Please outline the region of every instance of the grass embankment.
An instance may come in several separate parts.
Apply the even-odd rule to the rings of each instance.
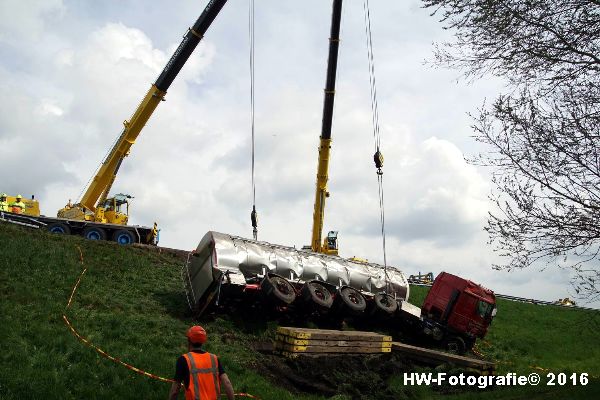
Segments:
[[[146,252],[141,249],[122,247],[106,242],[92,242],[77,238],[30,231],[0,223],[0,335],[2,346],[0,353],[0,399],[145,399],[166,398],[170,385],[138,375],[101,357],[74,337],[63,322],[62,317],[71,289],[82,271],[77,246],[81,246],[87,271],[66,314],[77,331],[108,353],[146,371],[168,378],[172,378],[176,358],[186,351],[184,334],[191,321],[179,274],[180,263],[175,259]],[[276,387],[253,371],[252,366],[259,356],[246,349],[257,338],[234,329],[230,321],[219,320],[205,324],[210,336],[207,350],[218,353],[238,392],[266,393],[265,398],[293,399],[297,397]]]
[[[74,237],[66,237],[31,231],[0,223],[0,398],[5,399],[131,399],[166,398],[169,384],[146,378],[103,358],[75,338],[62,321],[66,303],[75,282],[82,271],[77,245],[82,249],[87,270],[71,306],[66,312],[74,327],[83,335],[110,354],[149,372],[166,377],[172,377],[176,357],[185,351],[184,333],[191,322],[179,275],[179,260],[129,247],[120,247],[108,242],[90,242]],[[592,313],[500,301],[498,314],[486,342],[479,347],[487,357],[500,360],[499,371],[530,372],[530,365],[537,365],[558,372],[587,372],[600,376],[598,336]],[[265,399],[321,399],[321,396],[293,393],[267,377],[262,366],[271,362],[270,357],[251,350],[254,343],[273,337],[275,326],[273,322],[250,323],[244,315],[222,317],[202,322],[209,332],[208,350],[219,355],[238,392],[247,392]],[[484,397],[503,398],[600,398],[600,386],[597,381],[584,388],[563,387],[511,388],[486,391]],[[385,395],[390,398],[427,398],[440,395],[428,388],[403,387],[401,376],[388,379]],[[337,376],[349,388],[355,383],[342,374]],[[473,398],[483,392],[460,393],[459,398]],[[413,299],[423,298],[425,292],[419,288],[413,291]],[[371,398],[383,397],[375,391]]]

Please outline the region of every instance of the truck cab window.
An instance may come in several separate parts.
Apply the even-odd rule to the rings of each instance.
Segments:
[[[486,319],[490,317],[494,308],[495,307],[491,304],[487,302],[480,300],[478,302],[477,309],[477,313],[481,318]]]

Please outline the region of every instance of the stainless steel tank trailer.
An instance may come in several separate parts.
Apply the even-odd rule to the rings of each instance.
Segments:
[[[497,310],[494,292],[470,280],[444,272],[436,276],[421,308],[409,303],[409,284],[403,273],[398,269],[371,263],[261,242],[215,232],[207,232],[195,251],[191,252],[182,272],[189,304],[196,316],[200,316],[209,306],[230,298],[250,304],[259,298],[279,311],[293,311],[302,316],[307,311],[326,317],[331,322],[340,321],[339,317],[357,317],[370,324],[377,321],[400,322],[399,328],[443,345],[447,350],[461,354],[473,347],[477,338],[485,337]]]
[[[282,310],[295,307],[308,308],[323,313],[334,311],[343,315],[378,314],[382,316],[393,315],[400,304],[409,298],[409,285],[407,279],[400,270],[354,259],[349,259],[252,240],[236,236],[210,231],[204,235],[196,250],[190,253],[182,272],[189,304],[196,316],[200,316],[211,304],[217,304],[231,296],[251,299],[258,295],[270,304]]]

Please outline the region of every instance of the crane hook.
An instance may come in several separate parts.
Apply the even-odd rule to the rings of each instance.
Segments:
[[[383,171],[382,170],[383,166],[384,158],[382,154],[378,149],[374,155],[374,159],[375,165],[377,169],[377,174],[379,175],[383,175]]]
[[[253,208],[251,214],[251,221],[253,229],[253,234],[254,240],[257,240],[257,235],[258,217],[255,205]]]

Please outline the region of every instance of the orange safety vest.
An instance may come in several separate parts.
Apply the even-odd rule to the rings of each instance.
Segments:
[[[24,212],[26,205],[22,202],[15,202],[11,204],[10,205],[12,213],[21,214]]]
[[[207,353],[198,353],[190,352],[184,355],[187,362],[189,373],[190,374],[188,387],[186,389],[185,396],[186,400],[217,400],[220,396],[220,380],[218,368],[218,360],[215,354]]]

